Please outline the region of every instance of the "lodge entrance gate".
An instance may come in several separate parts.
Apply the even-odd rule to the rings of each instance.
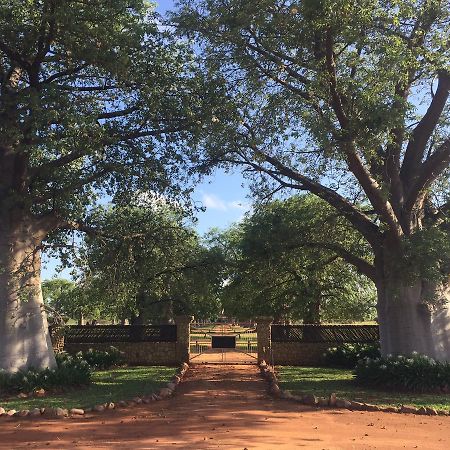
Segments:
[[[257,363],[257,335],[256,328],[250,323],[241,324],[221,323],[209,323],[207,324],[192,324],[190,336],[190,360],[194,363],[228,363],[232,364],[243,363]]]

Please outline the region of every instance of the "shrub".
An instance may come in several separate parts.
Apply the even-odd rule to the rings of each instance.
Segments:
[[[450,385],[450,362],[440,362],[426,356],[415,353],[408,357],[402,356],[389,356],[385,358],[367,358],[359,361],[355,369],[355,376],[358,383],[368,386],[417,392],[432,392],[441,391],[448,392]]]
[[[90,366],[96,369],[104,370],[109,368],[113,366],[120,365],[123,361],[122,354],[116,347],[112,346],[106,351],[98,350],[92,348],[85,352],[80,352],[76,355],[87,361]]]
[[[336,347],[328,349],[324,354],[324,361],[326,366],[333,367],[354,369],[360,359],[367,358],[376,358],[381,356],[378,344],[343,344]]]
[[[4,371],[0,371],[0,393],[14,393],[23,392],[28,393],[38,389],[50,390],[56,388],[86,385],[90,383],[92,371],[88,363],[78,356],[71,356],[66,353],[61,353],[56,355],[56,359],[58,365],[56,369],[52,369],[36,370],[32,368],[25,371],[20,371],[11,374]]]

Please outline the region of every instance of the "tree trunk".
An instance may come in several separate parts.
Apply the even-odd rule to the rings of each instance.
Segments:
[[[306,324],[320,324],[321,301],[321,299],[319,295],[315,300],[311,302],[307,305],[307,309],[304,315],[303,319],[303,323]]]
[[[431,327],[436,359],[443,361],[450,361],[450,284],[444,285],[434,286],[433,289],[437,301],[432,310]]]
[[[9,372],[13,372],[30,368],[40,369],[57,367],[52,346],[42,295],[40,274],[41,264],[40,252],[38,248],[44,235],[37,232],[31,223],[2,211],[2,216],[0,226],[0,335],[1,339],[0,352],[0,368]]]
[[[174,320],[173,301],[169,299],[166,300],[168,301],[163,302],[161,309],[161,323],[164,324],[174,324]]]
[[[377,304],[381,350],[383,356],[391,355],[409,355],[414,352],[420,353],[436,359],[450,361],[450,318],[448,304],[442,300],[436,304],[430,302],[427,291],[424,287],[427,283],[419,280],[409,287],[402,279],[377,282],[378,300]]]
[[[129,320],[130,325],[143,325],[144,320],[143,319],[142,313],[140,313],[137,315],[133,313],[130,318],[130,322]]]

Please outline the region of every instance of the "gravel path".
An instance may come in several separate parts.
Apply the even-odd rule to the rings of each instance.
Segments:
[[[0,418],[0,448],[10,449],[23,448],[69,448],[104,449],[108,448],[135,449],[297,449],[401,449],[405,448],[434,449],[450,449],[450,417],[435,417],[368,412],[355,412],[336,410],[318,410],[284,400],[276,400],[266,395],[266,384],[261,378],[255,365],[235,365],[204,364],[193,366],[180,386],[174,398],[131,409],[121,409],[77,419],[32,421]]]

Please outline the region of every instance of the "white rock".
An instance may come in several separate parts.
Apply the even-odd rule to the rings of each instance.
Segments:
[[[338,408],[344,408],[348,409],[351,408],[351,402],[345,399],[338,398],[337,397],[335,406]]]
[[[32,408],[34,409],[30,410],[30,417],[37,417],[41,416],[41,412],[40,408]]]
[[[161,388],[159,392],[159,396],[163,398],[169,397],[172,393],[172,391],[170,389],[166,388]]]
[[[55,408],[46,408],[44,412],[44,414],[46,417],[57,418],[63,418],[68,415],[68,413],[67,409],[57,407]]]
[[[329,397],[329,405],[333,407],[337,405],[336,404],[337,397],[335,393],[331,393]]]

